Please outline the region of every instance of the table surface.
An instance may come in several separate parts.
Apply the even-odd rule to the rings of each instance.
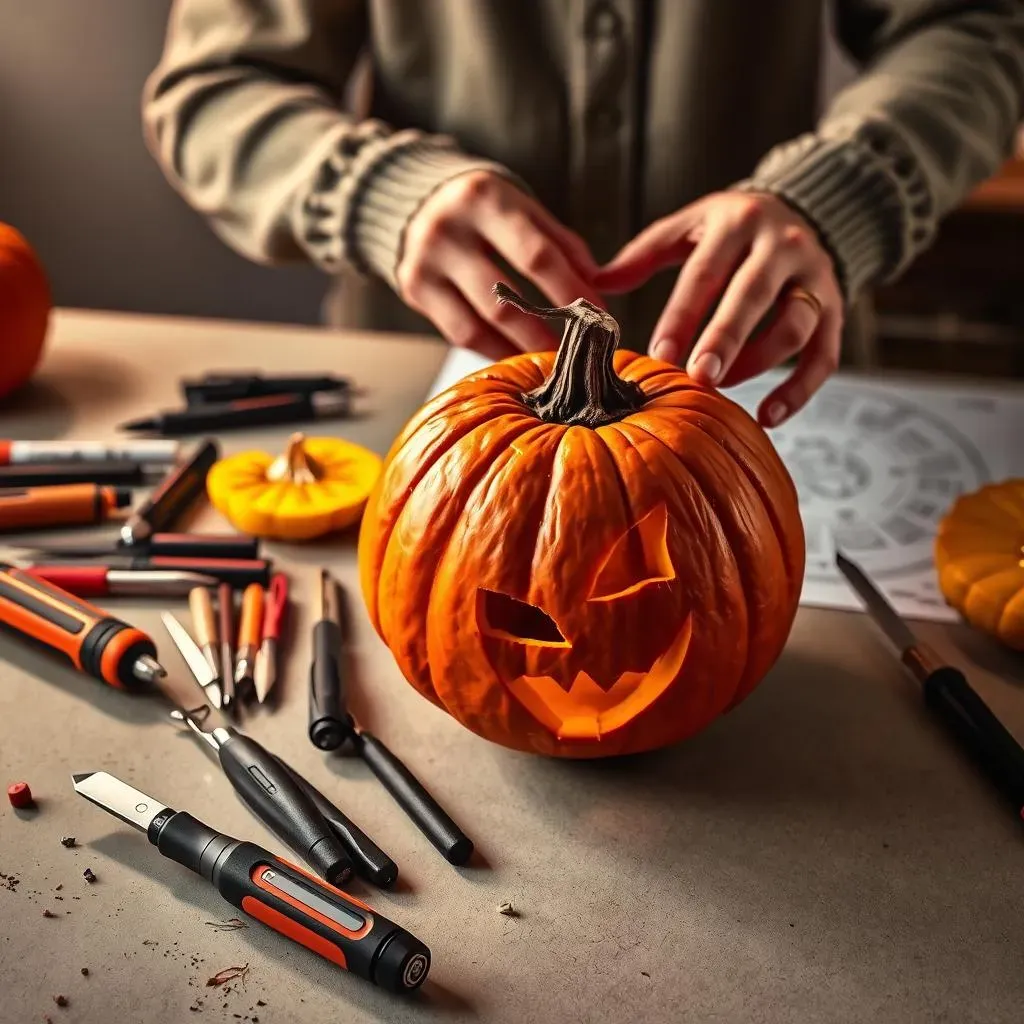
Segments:
[[[117,693],[5,638],[0,641],[0,766],[4,782],[27,779],[40,803],[33,816],[0,811],[0,1021],[143,1022],[453,1021],[957,1022],[1019,1021],[1024,993],[1024,879],[1021,823],[928,717],[916,692],[864,615],[802,609],[785,653],[758,690],[739,708],[678,748],[613,763],[562,763],[507,751],[476,738],[413,692],[364,618],[358,617],[355,710],[425,781],[476,841],[487,865],[455,870],[426,843],[361,765],[314,751],[305,736],[310,581],[325,562],[355,591],[355,539],[348,536],[308,547],[267,547],[292,576],[297,600],[277,708],[250,713],[241,726],[308,775],[393,855],[405,880],[400,892],[360,894],[426,941],[433,951],[432,977],[413,1000],[389,996],[254,923],[240,931],[214,928],[237,913],[199,878],[160,856],[141,836],[73,794],[70,772],[104,769],[227,832],[282,848],[242,806],[206,750],[168,723],[160,701]],[[0,413],[1,436],[109,438],[120,421],[177,403],[178,378],[217,367],[346,373],[366,389],[363,416],[339,427],[345,436],[383,452],[425,392],[445,352],[431,341],[271,326],[59,311],[39,383]],[[1018,736],[1024,736],[1024,666],[962,628],[930,625],[920,633],[968,668],[979,690]],[[185,669],[159,624],[159,602],[109,602],[156,637],[179,697],[194,701]],[[221,436],[225,452],[283,443],[285,429]],[[248,964],[248,975],[227,990],[205,985],[218,970]],[[205,508],[195,520],[204,530],[224,526]],[[508,899],[521,913],[512,919],[496,911]]]

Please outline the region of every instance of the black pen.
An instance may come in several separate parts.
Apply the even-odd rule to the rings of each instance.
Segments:
[[[121,540],[127,547],[143,543],[156,531],[164,530],[173,525],[189,506],[204,492],[208,472],[219,456],[219,447],[216,441],[209,438],[195,448],[187,458],[171,469],[160,483],[134,511],[120,531]]]
[[[200,557],[227,559],[257,559],[260,553],[260,539],[240,534],[201,534],[158,532],[148,536],[145,542],[129,545],[119,536],[106,536],[92,543],[55,544],[28,549],[34,558],[71,559],[101,557],[107,555],[126,554],[151,556]]]
[[[864,603],[871,617],[898,652],[903,665],[922,686],[926,706],[939,717],[950,731],[986,772],[997,787],[1004,792],[1020,816],[1024,819],[1024,751],[971,686],[960,670],[943,662],[935,652],[919,641],[860,568],[838,552],[835,563]]]
[[[351,406],[349,391],[344,390],[298,395],[293,394],[271,395],[222,403],[197,405],[181,410],[167,411],[152,417],[124,423],[120,429],[135,432],[153,432],[168,436],[227,429],[279,424],[290,424],[326,418],[349,416]]]
[[[187,405],[192,406],[214,403],[223,403],[264,396],[285,394],[302,395],[325,391],[336,391],[347,390],[350,386],[348,379],[325,375],[295,376],[265,376],[258,373],[232,373],[226,372],[209,372],[201,378],[182,381],[182,389]]]
[[[104,462],[66,462],[50,464],[39,463],[6,465],[0,466],[0,488],[51,486],[85,483],[110,486],[126,486],[141,487],[150,486],[160,479],[164,472],[163,468],[132,461],[111,460]]]
[[[349,743],[420,831],[449,862],[456,865],[466,864],[473,852],[473,843],[412,773],[378,738],[361,728],[347,707],[346,692],[350,668],[345,653],[350,625],[343,593],[339,584],[325,570],[321,575],[319,620],[314,627],[313,658],[310,674],[310,698],[308,731],[311,742],[321,750],[336,750]]]

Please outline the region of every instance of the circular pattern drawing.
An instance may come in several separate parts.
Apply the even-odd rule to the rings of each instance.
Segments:
[[[897,395],[829,382],[794,419],[771,432],[773,442],[796,482],[807,539],[806,579],[833,580],[837,577],[834,560],[837,547],[857,561],[872,577],[891,578],[928,570],[933,566],[933,543],[938,522],[958,494],[973,491],[991,478],[985,461],[970,440],[930,411]],[[728,395],[752,413],[776,380],[758,378],[731,389]]]

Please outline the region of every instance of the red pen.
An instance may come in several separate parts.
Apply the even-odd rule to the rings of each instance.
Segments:
[[[277,658],[277,648],[288,599],[288,579],[283,573],[276,573],[273,577],[266,597],[261,646],[256,656],[254,676],[254,687],[258,702],[263,703],[268,693],[276,680]]]
[[[194,572],[177,570],[131,570],[111,569],[105,566],[79,566],[53,565],[49,566],[28,566],[25,571],[34,578],[43,580],[61,588],[78,597],[89,598],[120,596],[186,596],[193,588],[215,586],[218,581],[213,577]]]

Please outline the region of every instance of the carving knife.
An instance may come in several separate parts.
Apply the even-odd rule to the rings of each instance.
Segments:
[[[840,552],[836,554],[837,567],[863,602],[872,618],[897,651],[903,665],[922,686],[925,703],[1013,804],[1024,820],[1024,751],[972,687],[959,669],[943,662],[936,652],[920,642],[862,570]]]
[[[430,949],[412,934],[353,897],[256,845],[219,832],[187,813],[167,806],[103,771],[73,774],[72,779],[75,792],[145,835],[160,853],[208,880],[230,904],[289,939],[308,948],[341,967],[383,989],[402,995],[420,987],[430,970]]]
[[[219,711],[223,704],[223,697],[219,675],[207,660],[202,650],[185,628],[171,613],[165,611],[160,614],[164,625],[198,685],[202,688],[208,702]]]

